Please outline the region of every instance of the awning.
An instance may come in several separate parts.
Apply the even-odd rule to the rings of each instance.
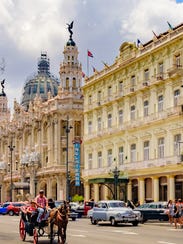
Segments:
[[[87,181],[91,184],[114,184],[114,178],[96,178],[92,179],[90,179]],[[118,182],[119,184],[122,183],[128,183],[129,179],[128,178],[124,178],[120,177],[122,178],[118,178]]]
[[[16,189],[29,189],[30,185],[28,182],[14,182],[13,184],[13,188]]]

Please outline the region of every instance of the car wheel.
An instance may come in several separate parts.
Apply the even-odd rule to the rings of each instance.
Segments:
[[[91,217],[90,219],[92,224],[95,225],[97,224],[97,220],[95,220]]]
[[[111,225],[114,226],[118,225],[117,224],[117,223],[114,218],[110,218],[112,219],[109,221],[111,221]]]
[[[72,217],[72,221],[75,221],[76,219],[76,217]]]
[[[12,210],[11,210],[8,212],[9,216],[13,216],[14,215],[14,211]]]
[[[138,221],[134,221],[133,223],[132,221],[133,226],[138,226],[139,221],[138,223]]]

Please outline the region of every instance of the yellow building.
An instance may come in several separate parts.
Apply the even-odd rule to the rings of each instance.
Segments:
[[[15,101],[12,119],[4,115],[10,112],[7,109],[7,100],[3,88],[0,97],[0,118],[5,118],[0,121],[0,202],[8,200],[20,200],[33,197],[36,195],[39,189],[44,189],[47,196],[58,200],[75,195],[76,194],[83,195],[83,184],[79,174],[80,168],[83,169],[83,144],[81,144],[80,152],[81,154],[80,159],[75,160],[75,145],[80,143],[82,139],[83,129],[83,97],[81,92],[82,68],[78,60],[78,49],[71,35],[69,40],[64,48],[64,59],[60,66],[60,82],[52,76],[49,69],[49,60],[46,53],[42,53],[38,65],[38,73],[25,83],[21,105]],[[76,170],[76,162],[77,164],[77,173]]]
[[[183,151],[183,67],[183,23],[173,29],[166,32],[156,37],[145,44],[138,47],[133,43],[126,42],[121,45],[119,55],[111,66],[106,65],[102,71],[96,72],[90,78],[86,78],[83,88],[84,102],[84,167],[83,176],[85,183],[85,199],[93,198],[96,200],[116,197],[120,199],[138,201],[142,203],[146,201],[152,201],[165,200],[177,198],[183,198],[183,160],[180,155]]]

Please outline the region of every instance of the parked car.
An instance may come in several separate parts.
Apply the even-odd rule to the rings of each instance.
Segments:
[[[114,226],[118,224],[119,223],[132,223],[133,226],[137,226],[141,220],[141,215],[139,211],[133,211],[131,208],[127,208],[124,202],[123,201],[115,200],[110,200],[106,201],[99,201],[93,208],[93,210],[89,210],[88,213],[88,218],[90,215],[90,219],[92,224],[96,224],[101,221],[107,221],[111,222],[111,225]]]
[[[14,214],[19,215],[20,211],[22,206],[26,206],[26,203],[22,202],[7,202],[3,204],[1,208],[0,206],[0,213],[3,214],[9,214],[11,216],[16,215]]]
[[[153,202],[149,203],[145,203],[137,207],[136,210],[140,211],[142,216],[142,221],[143,223],[149,220],[155,220],[164,221],[168,221],[168,215],[166,213],[167,206],[167,202]]]
[[[85,201],[83,204],[79,204],[79,205],[75,210],[75,212],[77,212],[79,217],[86,216],[87,216],[88,211],[94,207],[95,202],[90,200],[89,201]]]
[[[7,213],[7,209],[8,205],[12,202],[6,202],[0,206],[0,214],[6,214]]]

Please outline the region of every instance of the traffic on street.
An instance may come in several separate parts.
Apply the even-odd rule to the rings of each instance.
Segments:
[[[86,218],[79,218],[74,221],[70,220],[68,224],[67,233],[67,243],[70,244],[94,244],[107,244],[111,243],[120,244],[122,243],[127,244],[140,244],[144,243],[153,244],[182,244],[183,238],[183,229],[179,228],[175,229],[173,225],[172,227],[169,222],[165,221],[149,221],[144,224],[140,224],[137,226],[133,226],[130,224],[118,224],[117,226],[113,226],[109,223],[104,223],[100,222],[100,224],[94,225],[91,224],[90,219]],[[0,215],[0,243],[13,244],[33,243],[33,236],[27,236],[25,242],[21,242],[19,234],[19,226],[20,216],[16,216]],[[50,240],[46,237],[40,239],[38,243],[43,244],[48,244]],[[55,237],[54,243],[57,243],[57,238]]]

